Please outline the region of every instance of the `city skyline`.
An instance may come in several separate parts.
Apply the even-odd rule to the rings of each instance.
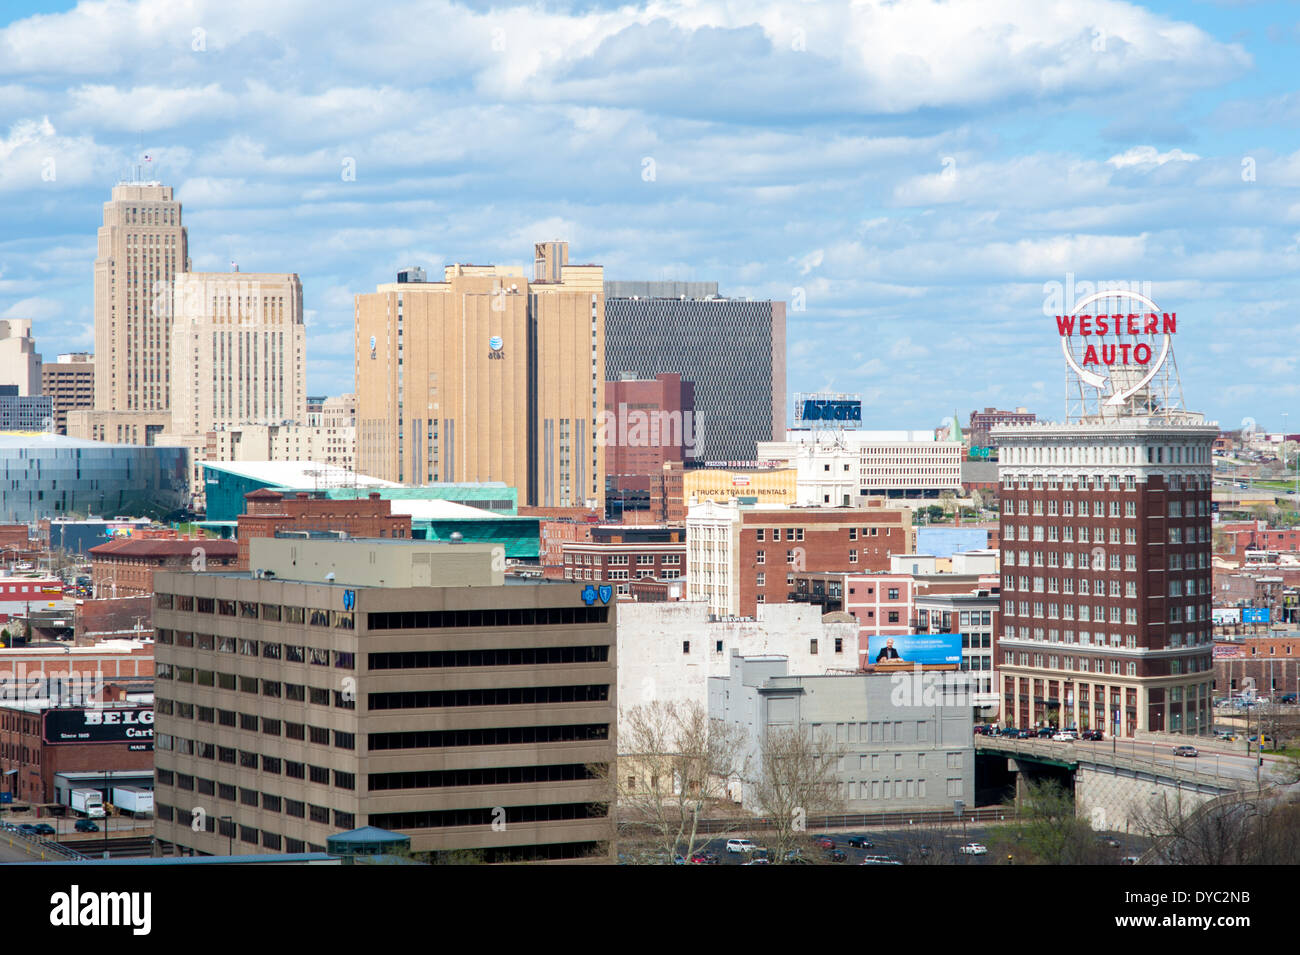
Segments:
[[[0,86],[0,194],[8,220],[0,235],[0,318],[30,318],[41,355],[92,347],[94,231],[113,185],[139,164],[182,202],[195,271],[298,272],[308,328],[308,392],[353,391],[352,300],[406,267],[489,261],[509,265],[538,237],[565,238],[614,280],[716,280],[723,295],[787,302],[788,391],[862,392],[866,425],[936,426],[956,409],[1025,406],[1047,419],[1065,412],[1049,283],[1116,281],[1147,283],[1156,302],[1181,316],[1177,353],[1187,407],[1232,430],[1248,417],[1267,430],[1295,430],[1282,416],[1299,393],[1295,356],[1277,347],[1295,327],[1300,155],[1289,132],[1296,101],[1288,61],[1300,34],[1278,5],[1087,4],[1069,13],[1006,1],[967,11],[922,3],[865,11],[712,4],[483,11],[446,3],[432,59],[420,31],[394,36],[401,10],[360,18],[290,3],[253,21],[234,7],[199,4],[180,12],[164,5],[18,4],[0,33]],[[741,97],[718,71],[754,77]],[[503,149],[484,124],[494,125],[526,149]],[[903,49],[932,65],[910,73]],[[349,31],[320,26],[347,16]],[[972,29],[989,42],[962,46]],[[105,38],[114,55],[92,55]]]

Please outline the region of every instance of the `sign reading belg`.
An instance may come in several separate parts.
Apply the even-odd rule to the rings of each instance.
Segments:
[[[154,711],[152,707],[116,708],[74,707],[48,710],[44,713],[43,738],[47,744],[100,743],[128,744],[128,749],[135,751],[152,751],[154,736]]]

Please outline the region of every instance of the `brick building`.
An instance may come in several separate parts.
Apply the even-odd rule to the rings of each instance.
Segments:
[[[1001,449],[1002,605],[998,668],[1003,690],[1003,718],[1014,726],[1073,725],[1133,737],[1137,732],[1206,733],[1211,730],[1211,443],[1219,430],[1189,413],[1172,420],[1152,418],[1089,419],[1081,422],[995,428],[994,439]]]
[[[915,542],[911,508],[886,507],[884,500],[873,500],[852,508],[754,506],[708,501],[690,507],[687,522],[688,599],[708,601],[711,613],[724,616],[755,616],[759,604],[788,602],[796,572],[888,570],[892,554],[912,552]]]
[[[245,513],[237,518],[238,558],[237,569],[249,570],[249,541],[256,537],[275,537],[279,531],[326,531],[345,532],[348,537],[409,539],[411,535],[411,516],[391,513],[391,502],[372,491],[366,499],[344,500],[312,497],[306,492],[297,492],[291,498],[269,489],[262,489],[245,495]]]
[[[0,741],[0,774],[17,770],[0,789],[14,794],[15,801],[39,803],[56,801],[54,776],[58,773],[149,772],[153,767],[152,734],[127,736],[124,728],[132,726],[142,731],[152,729],[152,704],[127,702],[127,690],[151,691],[154,672],[153,644],[120,640],[89,647],[24,648],[0,652]],[[120,725],[124,731],[104,742],[58,742],[60,728],[77,722],[77,713],[91,700],[100,703],[94,709],[118,709],[138,714]],[[137,715],[148,710],[148,718]]]
[[[981,412],[972,410],[966,436],[971,447],[988,447],[994,445],[991,434],[992,428],[998,425],[1022,425],[1031,424],[1036,421],[1036,415],[1025,408],[1020,407],[1012,411],[1000,410],[993,408],[986,408]]]
[[[149,595],[153,594],[153,575],[160,571],[234,568],[239,545],[234,541],[196,537],[172,538],[133,537],[115,539],[89,549],[93,593],[98,597],[119,597]]]
[[[1214,691],[1217,696],[1226,696],[1253,685],[1258,696],[1276,699],[1276,695],[1300,693],[1300,630],[1276,630],[1265,636],[1250,636],[1230,641],[1216,642],[1213,647]]]
[[[539,562],[545,572],[549,568],[555,569],[563,567],[563,544],[590,541],[592,528],[596,526],[595,522],[567,520],[542,520],[539,525],[540,536],[539,555]],[[553,577],[563,577],[562,570],[558,573],[544,574]]]
[[[682,462],[694,453],[696,441],[694,414],[694,383],[682,380],[681,374],[659,374],[649,381],[628,373],[618,380],[605,382],[605,412],[601,433],[605,456],[608,512],[612,518],[629,511],[653,510],[655,520],[664,520],[662,494],[652,494],[652,485],[661,485],[663,468],[666,462]]]
[[[1221,553],[1239,555],[1248,550],[1256,550],[1293,553],[1300,553],[1300,527],[1286,528],[1269,528],[1266,521],[1243,521],[1239,522],[1223,522],[1214,527],[1215,537],[1228,546],[1216,550]]]
[[[560,573],[550,568],[545,576],[574,581],[589,581],[614,584],[616,595],[631,596],[630,581],[641,579],[668,581],[682,579],[685,575],[686,543],[598,542],[571,543],[562,545],[563,565]]]

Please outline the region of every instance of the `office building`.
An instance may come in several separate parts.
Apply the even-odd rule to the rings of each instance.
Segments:
[[[955,799],[974,804],[973,709],[963,702],[947,702],[938,674],[899,674],[895,676],[856,674],[791,675],[791,660],[777,656],[743,657],[733,650],[728,675],[709,678],[709,716],[740,728],[747,742],[747,757],[738,795],[746,809],[762,810],[756,801],[756,783],[763,773],[762,754],[765,739],[774,732],[802,731],[819,744],[818,749],[836,756],[835,780],[844,812],[951,810]]]
[[[998,671],[1002,682],[1004,718],[1023,728],[1047,724],[1099,729],[1131,738],[1136,732],[1207,733],[1212,729],[1211,690],[1211,445],[1219,432],[1198,414],[1172,413],[1161,415],[1086,416],[1071,422],[994,427],[992,436],[1000,448],[1002,580]]]
[[[688,599],[706,601],[714,615],[754,617],[763,604],[788,602],[795,574],[803,571],[856,571],[889,570],[891,554],[913,552],[915,539],[910,509],[887,507],[879,500],[859,508],[797,508],[707,501],[689,508],[686,524]]]
[[[971,448],[989,448],[993,446],[991,431],[995,427],[1001,425],[1023,425],[1032,424],[1037,420],[1036,414],[1023,407],[1017,407],[1013,412],[987,407],[982,411],[971,411],[967,436]]]
[[[42,359],[36,348],[31,333],[31,319],[0,319],[0,385],[15,387],[17,396],[33,396],[42,394]]]
[[[67,415],[69,411],[94,409],[94,355],[87,353],[58,354],[58,361],[45,363],[41,370],[41,394],[51,397],[56,433],[67,434]]]
[[[103,224],[99,231],[94,277],[95,373],[95,409],[104,412],[166,412],[170,402],[173,287],[178,275],[190,269],[186,230],[182,223],[181,203],[173,199],[173,188],[156,182],[124,182],[113,187],[110,201],[104,204]]]
[[[844,495],[915,499],[939,497],[944,491],[960,492],[962,485],[962,463],[966,457],[962,441],[936,441],[934,431],[846,431],[790,430],[783,441],[760,442],[757,451],[760,461],[786,463],[797,467],[802,488],[798,494],[802,503],[843,505]]]
[[[175,276],[171,352],[171,433],[196,434],[245,425],[307,424],[305,369],[305,338],[301,282],[295,273],[206,273],[192,272]]]
[[[567,242],[537,243],[532,282],[517,267],[448,265],[441,282],[393,282],[356,298],[357,461],[362,471],[403,483],[501,481],[517,489],[528,506],[604,508],[605,460],[597,438],[605,389],[602,267],[568,264]]]
[[[32,522],[45,518],[84,517],[94,514],[126,514],[162,518],[188,506],[188,453],[181,448],[124,446],[77,440],[49,433],[35,434],[0,434],[0,467],[9,479],[0,483],[0,518],[10,522]]]
[[[604,366],[611,382],[628,373],[645,380],[669,372],[694,385],[696,456],[702,462],[755,461],[757,442],[778,439],[786,426],[786,303],[719,298],[716,283],[636,282],[606,282],[604,310],[605,331]]]
[[[605,384],[605,398],[600,437],[605,456],[608,516],[612,519],[623,518],[629,512],[644,512],[649,520],[658,522],[667,519],[662,477],[664,464],[692,459],[696,449],[694,426],[694,385],[675,374],[659,374],[652,380],[641,380],[630,374]]]
[[[0,431],[45,432],[54,433],[53,403],[51,397],[37,394],[23,395],[18,394],[18,385],[0,385]]]
[[[204,854],[319,851],[333,834],[369,824],[410,836],[412,852],[478,851],[485,862],[609,859],[612,831],[608,771],[616,754],[616,607],[583,599],[583,584],[506,581],[489,546],[393,540],[303,540],[258,537],[252,543],[250,564],[263,575],[227,573],[157,575],[154,621],[157,631],[156,835],[161,843]],[[206,810],[195,826],[195,806]]]

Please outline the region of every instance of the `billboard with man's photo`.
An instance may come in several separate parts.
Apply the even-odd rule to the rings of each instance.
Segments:
[[[890,636],[873,635],[868,637],[867,658],[866,663],[873,664],[889,661],[923,664],[961,664],[962,633],[937,633],[932,634],[914,634]]]

